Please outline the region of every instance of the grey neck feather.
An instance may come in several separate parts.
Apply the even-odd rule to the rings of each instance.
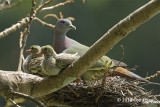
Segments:
[[[32,59],[36,57],[34,54],[29,54],[31,55],[28,55],[26,59],[25,60],[25,61],[30,62],[31,60]]]
[[[52,55],[48,55],[43,57],[45,58],[43,59],[49,59],[54,57]]]
[[[31,53],[28,57],[31,59],[37,57],[37,56]]]
[[[54,42],[53,47],[56,52],[56,53],[60,53],[64,50],[70,47],[72,43],[72,40],[66,36],[66,32],[59,32],[55,30],[54,35]]]
[[[36,55],[31,53],[27,58],[28,59],[32,59],[38,57],[42,57],[42,55]]]

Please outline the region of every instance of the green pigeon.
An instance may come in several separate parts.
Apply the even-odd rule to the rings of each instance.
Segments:
[[[82,44],[66,36],[66,34],[70,29],[76,30],[76,28],[72,23],[70,20],[66,19],[59,19],[56,24],[56,26],[54,32],[54,37],[53,46],[54,50],[58,53],[67,53],[74,54],[78,52],[79,54],[83,55],[89,48],[89,47]],[[129,71],[121,67],[117,67],[111,74],[109,73],[108,72],[108,76],[112,75],[113,76],[119,76],[132,79],[139,80],[143,81],[148,82],[147,80],[141,77],[136,74]],[[100,78],[103,77],[104,73],[104,70],[89,70],[80,77],[85,81],[90,81],[98,79],[100,76]],[[116,65],[115,64],[109,57],[105,56],[104,56],[99,60],[98,60],[96,64],[93,65],[93,68],[104,68],[104,66],[110,66],[108,67],[112,68]]]
[[[41,66],[44,72],[44,74],[47,74],[45,75],[51,76],[58,75],[62,69],[67,67],[69,65],[74,61],[78,59],[79,57],[77,53],[75,54],[69,54],[63,53],[57,54],[52,47],[53,46],[47,45],[45,47],[44,45],[41,49],[41,52],[38,54],[44,54],[44,58],[42,62]]]
[[[42,73],[42,71],[41,64],[43,59],[43,55],[37,55],[37,53],[41,51],[41,47],[37,45],[33,45],[29,48],[31,49],[26,50],[27,53],[30,53],[30,56],[29,54],[25,60],[24,59],[23,68],[24,72],[38,75],[43,76],[45,75]]]

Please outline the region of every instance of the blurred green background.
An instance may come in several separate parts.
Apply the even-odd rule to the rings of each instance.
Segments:
[[[67,35],[72,38],[83,44],[90,46],[97,40],[106,32],[113,26],[121,20],[150,0],[86,0],[86,3],[84,4],[79,0],[75,0],[75,3],[67,5],[45,12],[39,13],[38,17],[42,19],[45,14],[49,13],[53,13],[59,15],[59,11],[63,12],[64,17],[72,16],[76,19],[73,23],[77,28],[77,30],[68,32]],[[125,38],[116,45],[107,55],[112,58],[118,60],[121,58],[122,54],[121,50],[120,45],[124,45],[125,51],[124,61],[128,64],[129,68],[133,68],[136,64],[139,66],[135,72],[137,74],[144,77],[148,74],[149,75],[153,74],[159,70],[160,70],[159,58],[160,52],[160,35],[159,37],[160,29],[160,15],[157,15],[149,21],[144,24],[131,33]],[[24,29],[24,27],[19,30],[0,40],[0,69],[5,70],[16,70],[18,62],[19,56],[19,32]],[[10,9],[5,10],[0,13],[0,32],[7,28],[16,23],[29,14],[31,6],[31,0],[24,0],[24,2],[17,6]],[[41,46],[46,45],[53,45],[53,36],[54,31],[47,27],[41,25],[36,21],[32,23],[31,32],[28,38],[27,45],[25,49],[29,49],[30,45],[36,44]],[[159,93],[159,86],[149,85],[144,87],[149,90],[154,89],[156,93]],[[43,21],[49,22],[47,23],[55,24],[57,20],[53,18],[48,18]],[[156,82],[160,82],[159,77],[155,78],[157,79],[150,80]],[[64,0],[55,0],[54,4],[55,4],[61,1],[66,1]]]

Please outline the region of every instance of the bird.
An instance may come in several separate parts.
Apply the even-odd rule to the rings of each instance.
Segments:
[[[31,54],[27,56],[25,60],[24,58],[23,68],[24,72],[32,74],[35,74],[41,76],[45,76],[45,73],[44,75],[42,71],[41,64],[43,59],[43,55],[37,55],[37,53],[41,51],[41,47],[37,45],[33,45],[29,47],[31,48],[25,51],[28,53],[29,53]]]
[[[46,45],[41,48],[41,52],[37,54],[44,54],[44,58],[41,64],[41,66],[43,70],[44,74],[49,75],[47,76],[51,76],[58,75],[62,70],[63,69],[70,65],[73,61],[77,60],[79,57],[78,53],[72,54],[63,53],[57,54],[52,47],[53,46],[47,45]]]
[[[78,52],[81,56],[89,49],[89,47],[84,45],[80,43],[75,40],[72,39],[67,36],[66,37],[67,32],[71,30],[71,29],[76,30],[76,28],[72,23],[70,20],[63,18],[64,19],[59,19],[55,25],[54,34],[53,46],[54,50],[58,53],[68,53],[73,54]],[[149,81],[145,79],[132,72],[125,69],[121,67],[117,67],[117,68],[111,70],[114,70],[110,73],[112,74],[107,74],[109,75],[113,74],[112,75],[124,77],[131,79],[139,80],[142,81],[147,82]],[[86,81],[90,81],[95,80],[104,75],[104,70],[96,70],[98,71],[92,70],[90,70],[86,72],[81,76],[82,79]],[[101,59],[96,62],[97,63],[93,65],[93,68],[99,68],[103,67],[107,65],[110,65],[110,68],[113,68],[115,65],[113,61],[108,57],[106,56],[102,56]],[[105,63],[106,62],[108,63]]]

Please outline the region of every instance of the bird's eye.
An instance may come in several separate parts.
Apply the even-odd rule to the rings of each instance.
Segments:
[[[47,51],[49,49],[46,48],[43,50]]]
[[[34,50],[33,46],[31,49],[32,50]]]
[[[65,22],[66,21],[61,21],[61,24],[64,24]]]

